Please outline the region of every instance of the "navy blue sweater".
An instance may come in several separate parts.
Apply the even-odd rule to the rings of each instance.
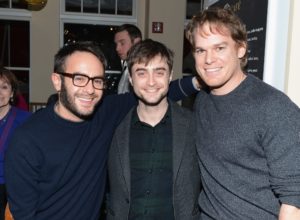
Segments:
[[[107,167],[106,166],[107,155],[114,130],[132,106],[136,104],[136,100],[132,94],[106,96],[100,104],[91,120],[80,122],[71,122],[63,119],[55,113],[53,104],[44,109],[37,112],[25,123],[17,129],[11,142],[5,158],[5,174],[10,206],[15,220],[44,220],[75,220],[95,220],[99,218],[99,212],[105,189]],[[171,96],[176,100],[183,97],[177,85]],[[192,93],[191,84],[184,89],[185,93]]]

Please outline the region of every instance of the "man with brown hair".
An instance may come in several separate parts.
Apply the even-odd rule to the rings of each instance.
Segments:
[[[120,220],[124,219],[135,220],[145,219],[152,220],[162,219],[167,220],[199,220],[199,211],[197,200],[201,186],[200,181],[200,176],[195,145],[195,136],[194,121],[191,112],[166,99],[173,72],[173,53],[162,43],[148,39],[137,44],[131,48],[128,57],[128,65],[130,73],[130,82],[138,99],[138,105],[132,109],[118,127],[115,133],[110,150],[108,164],[110,193],[108,203],[108,220]]]
[[[197,144],[203,189],[199,198],[199,204],[201,208],[201,219],[231,220],[260,219],[300,220],[300,110],[286,95],[251,75],[246,73],[245,67],[247,62],[247,36],[245,26],[231,10],[214,8],[205,10],[194,16],[187,30],[187,35],[192,45],[196,69],[199,75],[209,88],[208,91],[200,91],[195,102],[195,112],[197,124]]]

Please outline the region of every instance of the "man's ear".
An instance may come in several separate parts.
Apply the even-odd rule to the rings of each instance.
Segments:
[[[132,78],[130,74],[129,75],[128,77],[130,78],[128,78],[131,85],[132,86],[133,86],[132,82]]]
[[[246,50],[246,46],[247,45],[243,44],[239,46],[238,49],[238,58],[240,58],[244,57],[247,51]]]
[[[52,73],[51,78],[53,85],[56,91],[59,92],[61,90],[61,86],[62,82],[61,77],[60,75],[56,73]]]
[[[133,44],[135,44],[141,41],[143,39],[139,38],[135,38],[133,41]]]
[[[172,70],[169,77],[169,83],[172,81],[173,77],[173,70]]]

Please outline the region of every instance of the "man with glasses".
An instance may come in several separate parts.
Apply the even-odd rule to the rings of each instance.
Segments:
[[[99,90],[103,90],[105,88],[105,84],[104,79],[103,77],[90,77],[86,75],[78,73],[72,73],[74,74],[62,72],[59,72],[57,73],[66,77],[72,78],[72,81],[75,86],[80,87],[85,87],[89,82],[91,79],[94,88]]]
[[[55,56],[54,71],[52,75],[52,82],[58,94],[58,101],[50,104],[44,109],[37,112],[22,126],[17,130],[8,149],[5,160],[5,175],[7,183],[8,198],[11,210],[15,220],[44,220],[75,220],[98,220],[106,182],[106,163],[108,150],[114,130],[131,107],[137,103],[133,94],[113,95],[103,97],[105,86],[104,77],[106,61],[101,51],[91,43],[85,42],[66,46],[59,50]],[[182,93],[178,87],[182,87],[183,91],[191,94],[193,90],[189,84],[173,83],[173,94],[168,94],[176,100],[183,97]]]

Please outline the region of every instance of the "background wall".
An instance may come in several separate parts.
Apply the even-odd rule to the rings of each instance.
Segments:
[[[59,47],[59,41],[60,31],[59,27],[60,1],[48,1],[47,5],[42,11],[36,12],[32,12],[31,37],[31,59],[30,102],[45,102],[49,96],[54,92],[50,77],[53,67],[53,57]],[[144,38],[151,38],[160,41],[168,46],[175,52],[174,69],[175,78],[181,77],[182,63],[184,22],[186,3],[184,0],[137,0],[137,24],[142,31]],[[278,52],[275,47],[274,53],[279,53],[282,59],[286,58],[286,69],[284,75],[284,92],[300,107],[300,90],[297,88],[300,83],[300,74],[298,74],[297,53],[300,49],[300,42],[296,39],[300,39],[300,0],[290,0],[290,11],[288,23],[289,36],[288,37],[288,42],[281,42],[283,46],[287,46],[287,54],[283,54]],[[164,31],[162,34],[152,33],[152,21],[163,22],[163,27]],[[276,78],[278,76],[272,75]]]
[[[175,54],[173,69],[174,67],[174,78],[182,77],[182,65],[183,45],[185,13],[186,4],[184,0],[149,0],[149,8],[148,29],[148,37],[154,40],[160,41],[173,50]],[[152,33],[152,22],[163,22],[163,33]]]
[[[50,76],[53,70],[53,60],[54,54],[58,51],[59,47],[59,24],[60,11],[59,7],[60,1],[48,1],[46,6],[42,11],[32,12],[31,29],[31,53],[30,57],[31,63],[30,88],[30,102],[46,102],[48,96],[56,91],[53,88]]]
[[[300,106],[300,81],[299,64],[299,60],[300,40],[299,42],[300,36],[300,1],[298,0],[292,0],[291,3],[290,12],[291,10],[289,24],[290,22],[289,29],[289,39],[288,44],[287,63],[285,85],[285,91],[288,96],[299,106]]]

